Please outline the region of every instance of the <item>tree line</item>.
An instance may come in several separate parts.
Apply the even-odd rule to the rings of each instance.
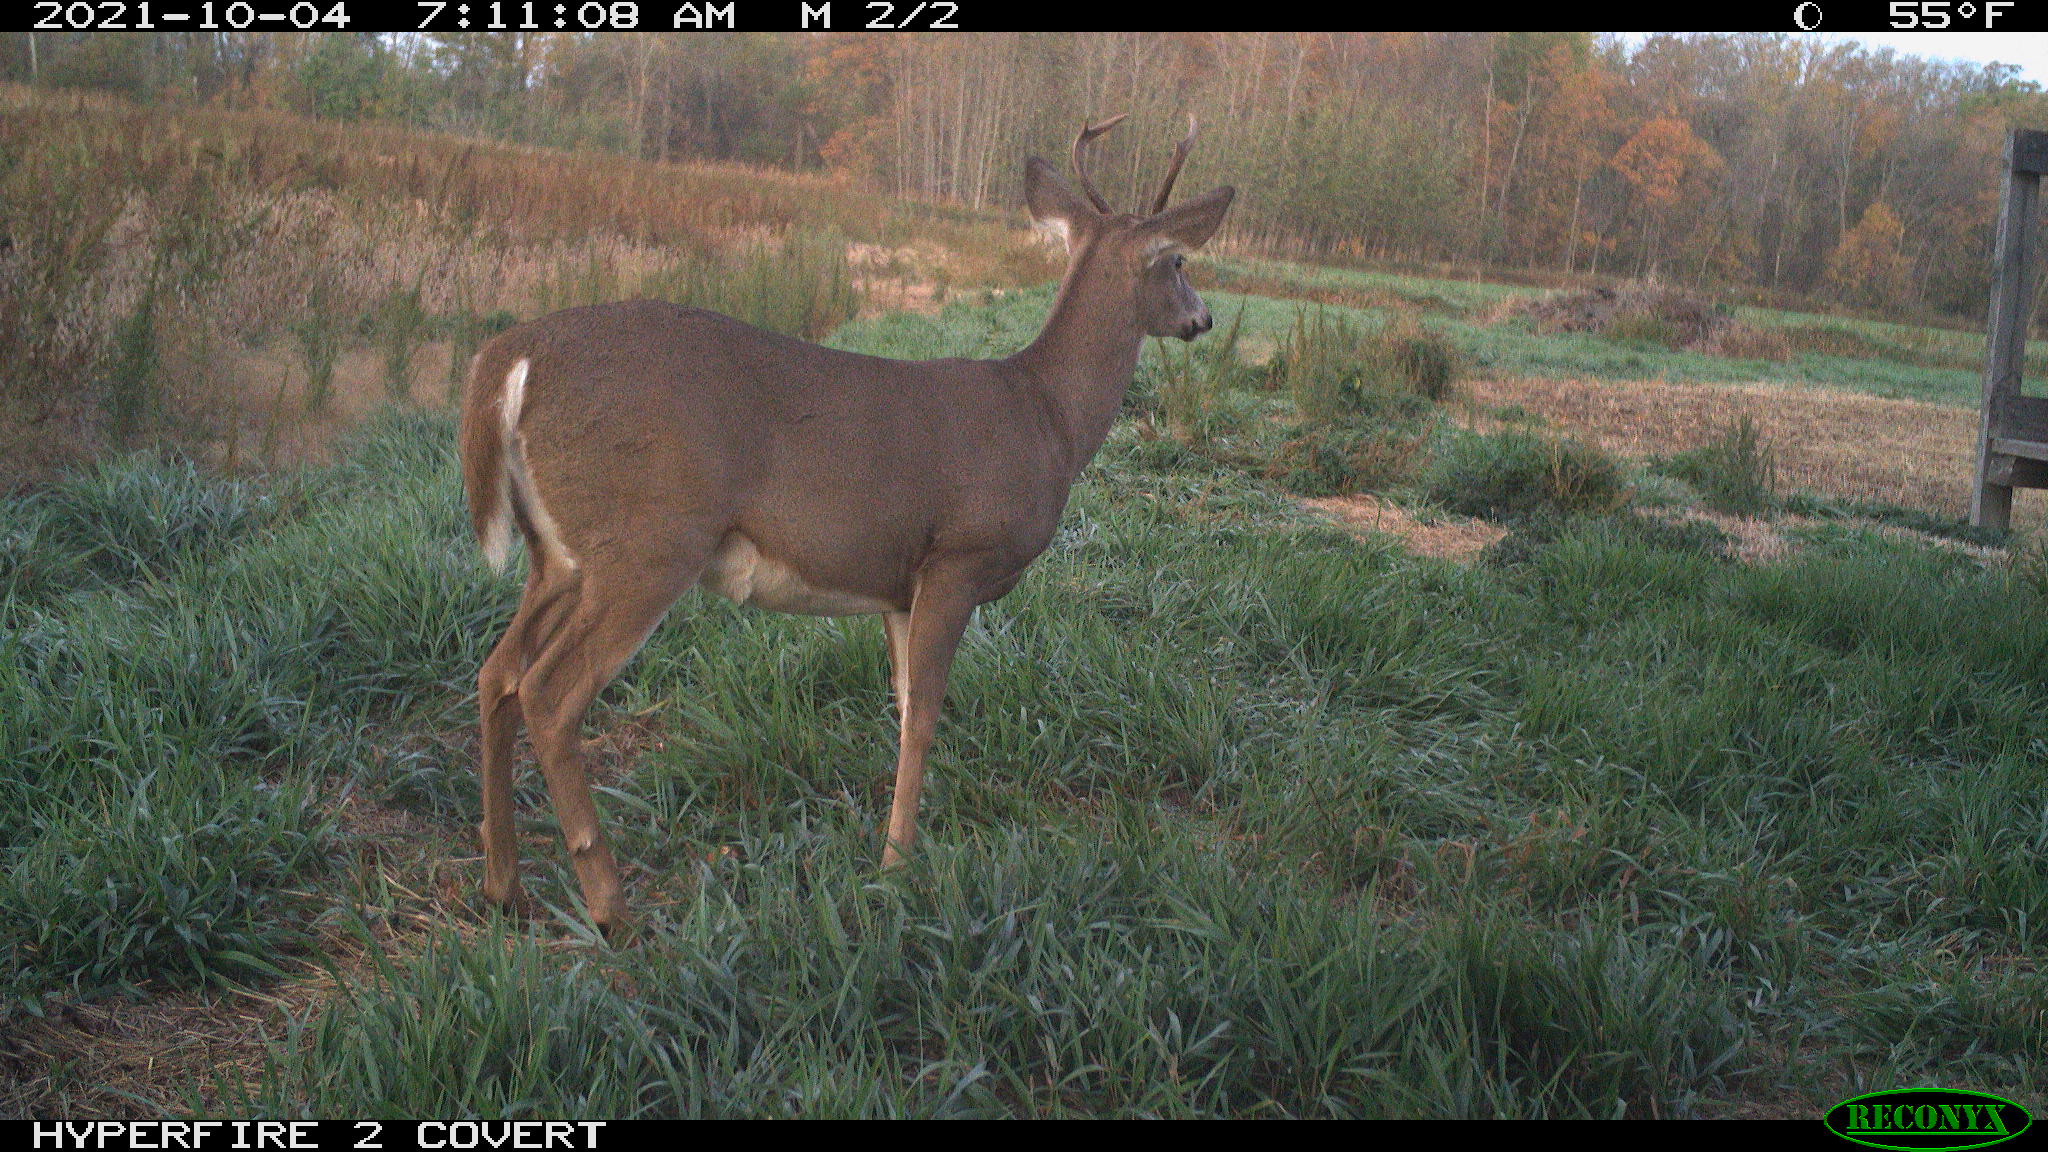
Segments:
[[[0,39],[0,77],[17,82],[114,90],[135,100],[285,109],[336,120],[379,120],[551,146],[606,149],[654,160],[713,159],[847,173],[900,196],[986,207],[1015,204],[1023,154],[1062,155],[1083,118],[1130,111],[1133,123],[1100,143],[1096,179],[1110,198],[1133,207],[1157,180],[1188,115],[1203,126],[1186,181],[1191,188],[1231,181],[1246,190],[1233,224],[1237,239],[1279,250],[1422,264],[1454,262],[1555,273],[1637,277],[1819,297],[1863,307],[1974,316],[1982,313],[2003,135],[2012,126],[2048,127],[2048,97],[2009,66],[1947,63],[1782,34],[1657,35],[1633,44],[1593,33],[494,33],[214,32],[10,33]]]

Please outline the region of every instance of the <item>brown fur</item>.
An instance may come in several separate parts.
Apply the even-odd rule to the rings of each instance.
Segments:
[[[497,403],[505,382],[503,373],[490,374],[480,370],[480,358],[473,358],[462,401],[458,433],[458,443],[464,489],[474,532],[480,542],[486,538],[490,524],[503,514],[501,506],[501,483],[504,464]]]
[[[716,313],[645,300],[561,311],[503,333],[478,352],[465,393],[461,426],[464,484],[480,539],[505,512],[502,480],[511,479],[512,515],[533,559],[519,612],[480,672],[487,894],[506,903],[519,897],[510,808],[511,746],[518,724],[527,723],[594,920],[610,925],[622,910],[617,872],[597,824],[576,741],[583,712],[682,592],[697,583],[785,610],[884,615],[903,731],[885,863],[910,845],[924,761],[953,654],[974,606],[1005,595],[1052,538],[1074,479],[1098,449],[1129,382],[1144,335],[1194,337],[1210,320],[1181,273],[1178,249],[1198,247],[1217,229],[1234,193],[1226,188],[1154,217],[1097,214],[1037,160],[1026,171],[1033,213],[1066,223],[1071,263],[1043,332],[1029,347],[1004,360],[897,361],[829,349],[754,328]],[[516,427],[508,441],[500,407],[506,376],[521,359],[530,365]],[[548,524],[555,526],[563,563],[548,561]]]

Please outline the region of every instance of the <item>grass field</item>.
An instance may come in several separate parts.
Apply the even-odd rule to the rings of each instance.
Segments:
[[[1932,1084],[2048,1101],[2048,560],[2037,542],[1977,536],[1958,521],[1976,386],[1969,335],[1873,320],[1742,309],[1784,355],[1749,361],[1591,333],[1545,334],[1505,309],[1528,289],[1223,256],[1203,270],[1219,330],[1184,354],[1148,348],[1129,404],[1045,556],[1010,597],[981,611],[955,666],[912,865],[886,876],[876,866],[895,745],[879,625],[762,614],[690,595],[592,713],[599,796],[641,921],[631,941],[608,947],[585,925],[543,789],[522,767],[518,801],[534,918],[508,922],[479,899],[474,673],[518,599],[518,575],[490,576],[467,533],[440,375],[413,364],[547,306],[643,290],[714,303],[849,349],[906,357],[1006,355],[1031,337],[1049,304],[1041,253],[987,218],[876,203],[825,183],[694,172],[699,203],[632,217],[663,171],[615,160],[581,175],[547,157],[397,135],[374,143],[407,165],[334,161],[323,178],[355,205],[364,251],[420,251],[332,286],[333,314],[264,314],[191,346],[118,284],[91,291],[112,360],[169,387],[198,350],[256,378],[281,365],[294,411],[323,371],[336,391],[318,452],[273,451],[174,421],[0,498],[0,1116],[911,1116],[1810,1117],[1857,1091]],[[0,133],[22,156],[112,173],[126,162],[106,124],[59,148],[74,121],[0,91]],[[385,199],[434,178],[535,236],[399,223]],[[228,170],[284,147],[290,125],[246,117],[207,128]],[[262,242],[193,281],[212,303],[259,300]],[[1397,359],[1456,368],[1455,384],[1390,385]],[[546,170],[523,208],[491,200],[524,165]],[[391,288],[445,266],[451,283],[394,297]],[[33,345],[53,374],[79,349]]]
[[[964,648],[934,764],[926,850],[903,875],[874,869],[891,749],[883,653],[873,622],[797,620],[689,597],[599,709],[606,806],[645,923],[630,947],[596,948],[583,928],[538,787],[522,788],[534,890],[551,912],[526,926],[487,917],[474,897],[471,676],[518,588],[478,565],[460,513],[447,416],[423,411],[373,422],[338,466],[257,483],[145,458],[117,459],[3,507],[0,816],[8,849],[0,916],[17,1086],[5,1106],[45,1114],[204,1108],[282,1115],[1807,1115],[1856,1090],[1933,1082],[2042,1103],[2048,981],[2034,963],[2048,916],[2048,623],[2038,581],[1942,548],[1840,526],[1781,564],[1742,565],[1702,536],[1648,530],[1631,514],[1520,526],[1489,564],[1458,567],[1340,532],[1264,482],[1123,426],[1077,494],[1059,541],[1015,595],[983,611]],[[883,318],[841,330],[839,343],[930,356],[1009,346],[1043,305],[1030,294],[985,308]],[[84,1019],[119,1037],[148,1017],[228,1019],[257,995],[263,1024],[119,1076],[128,1046],[75,1035]]]

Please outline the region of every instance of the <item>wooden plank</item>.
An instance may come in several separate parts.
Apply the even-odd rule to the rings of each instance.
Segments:
[[[2009,166],[2017,171],[2039,175],[2048,173],[2048,132],[2016,128],[2010,135],[2007,143],[2006,156]]]
[[[2048,443],[2002,438],[1995,438],[1991,441],[1990,448],[1993,453],[2023,458],[2038,461],[2048,461]]]
[[[2047,439],[2035,436],[2015,436],[2000,423],[2009,417],[2023,423],[2033,414],[2027,407],[2006,402],[2020,396],[2020,379],[2028,317],[2041,169],[2048,166],[2048,134],[2015,130],[2007,139],[2007,159],[1993,273],[1971,523],[1984,527],[2009,528],[2012,483],[2024,469],[2014,470],[2011,456],[1995,455],[1990,448],[1994,438]],[[2044,151],[2043,163],[2036,165],[2033,159],[2037,149]]]
[[[2048,462],[2000,454],[1993,454],[1986,472],[1988,484],[2004,490],[2009,512],[2010,492],[2016,488],[2048,488]]]
[[[1992,457],[1980,456],[1977,483],[1973,494],[1970,523],[1974,526],[2004,531],[2010,529],[2013,487],[1999,469],[1991,464]]]
[[[1991,404],[1989,437],[2025,441],[2048,442],[2048,399],[2007,393],[1998,397]]]
[[[1990,304],[1984,394],[1987,404],[2001,395],[2019,395],[2019,381],[2030,302],[2040,175],[2007,171],[1997,237]]]

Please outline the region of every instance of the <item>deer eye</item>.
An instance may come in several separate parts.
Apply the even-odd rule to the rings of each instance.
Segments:
[[[1185,258],[1183,254],[1176,253],[1171,258],[1172,266],[1177,269],[1183,267],[1185,262]]]

